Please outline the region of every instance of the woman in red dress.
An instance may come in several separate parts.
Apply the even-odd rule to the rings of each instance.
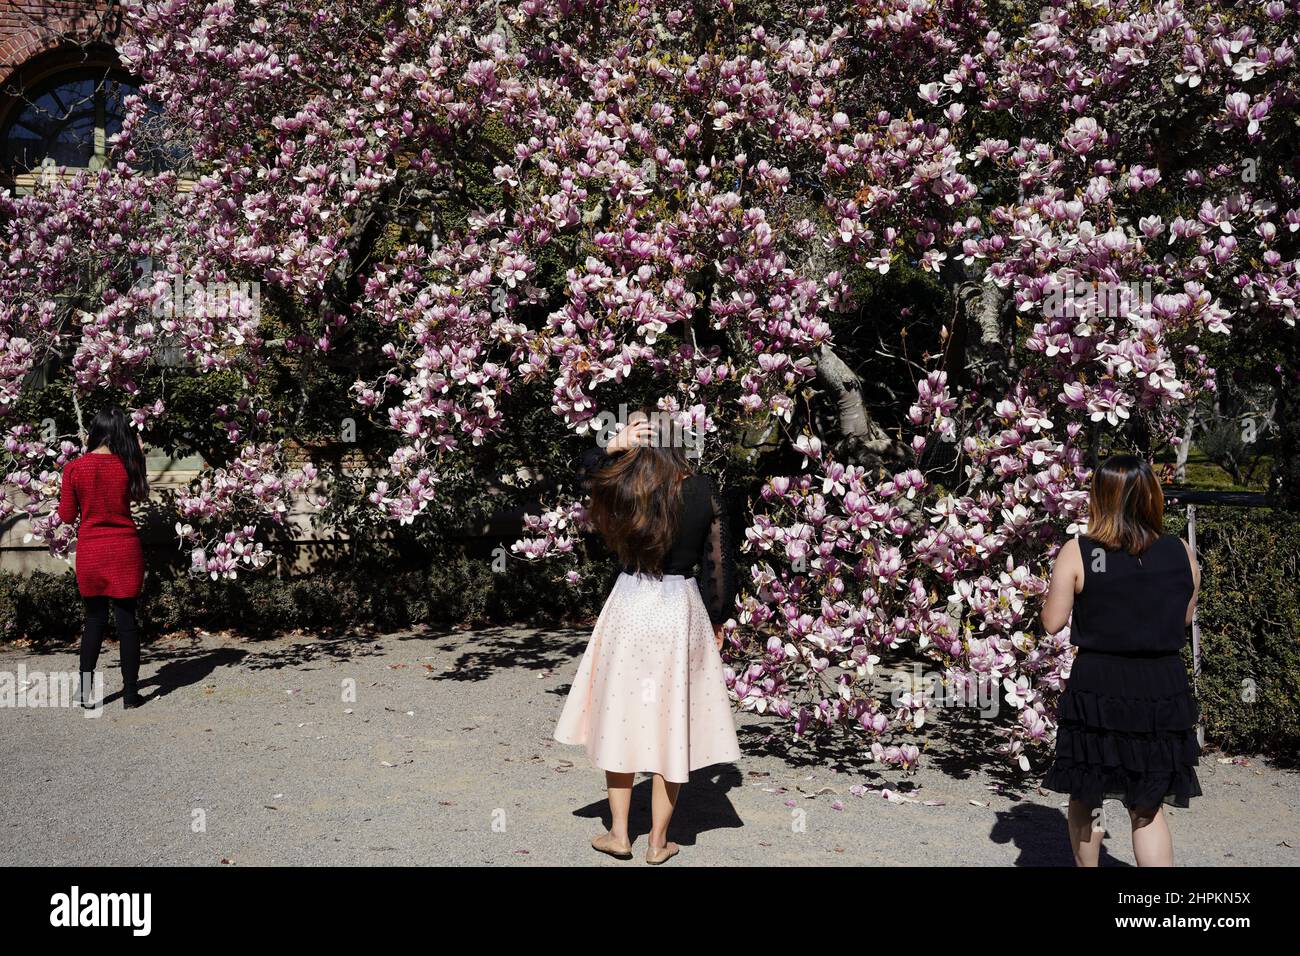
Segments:
[[[69,462],[63,469],[59,515],[62,522],[70,524],[79,520],[75,573],[86,610],[80,660],[83,705],[91,706],[85,696],[95,669],[111,604],[120,645],[124,706],[131,709],[141,703],[137,693],[140,648],[135,606],[143,581],[144,564],[142,549],[130,509],[132,500],[145,500],[148,490],[142,443],[121,407],[111,406],[100,411],[90,426],[86,446],[89,452]]]

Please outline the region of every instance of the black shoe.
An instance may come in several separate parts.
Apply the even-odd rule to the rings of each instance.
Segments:
[[[74,701],[76,705],[88,710],[98,709],[99,703],[93,700],[93,692],[87,688],[83,687],[78,690]]]
[[[136,692],[124,692],[123,697],[123,703],[124,709],[131,709],[139,707],[143,702]]]

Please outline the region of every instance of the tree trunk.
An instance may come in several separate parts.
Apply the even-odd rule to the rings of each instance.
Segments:
[[[1192,408],[1189,412],[1186,424],[1181,436],[1182,440],[1177,450],[1175,476],[1176,480],[1181,483],[1186,481],[1186,466],[1189,455],[1196,422],[1196,409]]]
[[[820,350],[817,368],[817,380],[835,402],[838,410],[839,430],[844,439],[872,466],[878,466],[886,460],[902,460],[906,454],[906,447],[892,438],[872,419],[863,399],[860,379],[853,371],[829,346],[823,345]]]

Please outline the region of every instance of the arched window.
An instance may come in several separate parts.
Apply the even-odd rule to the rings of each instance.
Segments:
[[[126,112],[125,99],[139,92],[138,82],[126,72],[112,67],[82,67],[59,71],[22,94],[22,102],[10,114],[2,130],[4,164],[10,174],[30,173],[45,167],[66,167],[70,169],[98,169],[108,160],[110,137],[121,131]],[[136,149],[141,160],[135,165],[154,170],[176,166],[180,157],[177,150],[154,148]]]
[[[120,131],[124,115],[123,100],[138,89],[124,74],[99,69],[61,72],[24,96],[25,102],[7,124],[4,136],[5,161],[12,171],[30,171],[47,164],[77,168],[98,168],[106,158],[108,137]]]

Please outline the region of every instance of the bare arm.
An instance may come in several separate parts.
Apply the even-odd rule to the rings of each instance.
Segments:
[[[1185,625],[1191,625],[1199,595],[1199,588],[1201,576],[1199,565],[1192,547],[1186,542],[1182,541],[1187,552],[1192,572],[1194,585],[1193,594],[1189,602],[1185,618]]]
[[[1084,569],[1078,539],[1071,539],[1062,546],[1055,561],[1047,595],[1044,601],[1041,618],[1044,627],[1049,634],[1055,634],[1064,628],[1069,621],[1073,606],[1075,594],[1083,587]]]

